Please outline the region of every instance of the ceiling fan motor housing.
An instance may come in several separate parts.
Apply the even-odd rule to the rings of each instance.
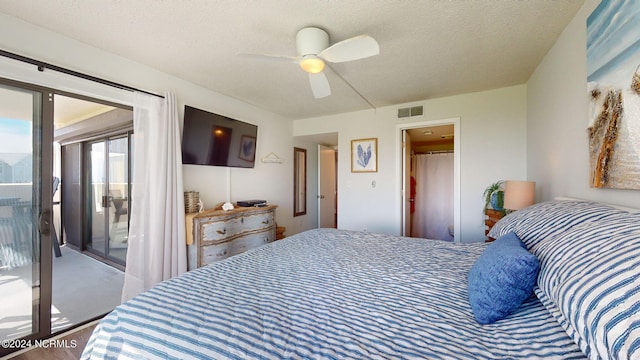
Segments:
[[[296,44],[298,53],[300,56],[309,55],[317,55],[329,46],[329,36],[324,30],[314,27],[306,27],[297,32],[296,39]]]

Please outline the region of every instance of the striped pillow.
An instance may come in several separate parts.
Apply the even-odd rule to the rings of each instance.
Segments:
[[[537,253],[541,266],[538,282],[539,290],[535,292],[541,300],[546,297],[548,301],[542,301],[552,313],[559,314],[559,321],[588,357],[592,359],[640,359],[640,214],[621,213],[617,216],[577,226],[540,244]]]
[[[487,236],[497,239],[513,230],[522,241],[528,250],[537,255],[537,247],[540,243],[573,227],[581,224],[596,221],[621,214],[625,212],[606,205],[593,202],[577,200],[555,200],[535,204],[526,208],[507,215],[495,224]]]

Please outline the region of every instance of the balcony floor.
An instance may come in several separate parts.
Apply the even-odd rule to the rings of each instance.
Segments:
[[[63,245],[61,258],[53,258],[52,329],[52,334],[72,326],[107,313],[120,304],[121,292],[124,279],[124,273],[117,269],[67,247]],[[17,338],[31,333],[31,314],[32,310],[31,295],[31,265],[9,270],[0,270],[0,295],[2,293],[0,317],[0,339]]]

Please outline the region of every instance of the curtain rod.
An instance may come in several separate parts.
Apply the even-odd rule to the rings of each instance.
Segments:
[[[104,79],[82,73],[72,70],[47,63],[0,49],[0,56],[6,57],[11,59],[16,60],[37,66],[38,71],[42,72],[46,69],[48,69],[87,80],[117,88],[133,92],[139,92],[158,97],[164,98],[164,96],[118,83]]]

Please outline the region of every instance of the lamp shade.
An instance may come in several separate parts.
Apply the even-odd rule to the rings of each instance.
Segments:
[[[505,182],[504,204],[504,208],[510,210],[519,210],[533,204],[535,196],[535,182],[531,181],[516,181],[510,180]]]

